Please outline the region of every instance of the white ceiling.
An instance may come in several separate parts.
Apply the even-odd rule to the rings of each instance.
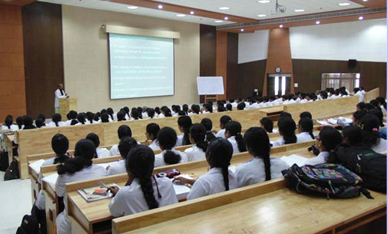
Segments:
[[[259,20],[260,19],[268,19],[309,14],[351,9],[363,7],[361,5],[345,0],[279,0],[279,4],[286,6],[287,10],[286,14],[279,14],[271,15],[271,11],[275,9],[275,0],[265,4],[260,3],[256,0],[159,0],[157,1],[167,3],[215,12],[222,13],[226,15],[232,15]],[[211,19],[192,15],[187,15],[184,17],[177,17],[177,13],[160,10],[139,7],[138,9],[134,10],[127,9],[127,5],[115,3],[107,1],[93,0],[39,0],[45,2],[102,10],[126,13],[173,20],[204,24],[216,26],[235,22],[225,21],[222,23],[215,23],[215,19]],[[349,2],[350,6],[339,6],[338,3]],[[220,10],[219,7],[230,7],[230,10]],[[304,9],[304,12],[295,12],[296,9]],[[265,17],[258,17],[259,14],[263,14],[268,15]]]

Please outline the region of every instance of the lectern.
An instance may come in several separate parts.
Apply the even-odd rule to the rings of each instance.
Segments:
[[[76,98],[62,98],[64,99],[59,99],[59,111],[60,113],[63,117],[64,118],[69,112],[71,110],[77,111],[77,103],[78,99]]]

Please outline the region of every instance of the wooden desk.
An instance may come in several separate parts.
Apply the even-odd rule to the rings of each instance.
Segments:
[[[263,113],[264,116],[269,118],[273,121],[275,121],[279,120],[280,116],[280,114],[284,112],[284,108],[286,108],[282,105],[278,105],[280,106],[276,106],[263,109],[259,109],[261,113]]]
[[[4,140],[6,147],[7,153],[8,151],[8,157],[9,163],[10,165],[13,160],[13,155],[14,143],[14,139],[15,135],[14,134],[10,135],[4,135]],[[20,171],[20,166],[19,169]]]
[[[106,228],[110,226],[112,217],[108,208],[111,199],[100,200],[92,203],[87,203],[79,194],[76,190],[89,187],[98,186],[98,182],[102,181],[105,183],[116,183],[120,186],[124,185],[128,179],[126,174],[121,175],[111,176],[97,179],[67,184],[67,202],[66,206],[68,210],[68,214],[73,218],[73,225],[77,233],[97,233],[106,231]],[[206,161],[201,161],[186,163],[163,167],[155,168],[154,173],[162,172],[168,169],[175,168],[181,171],[182,174],[193,174],[197,176],[200,176],[206,173],[209,167]],[[285,155],[297,154],[309,158],[314,156],[311,153],[307,151],[307,148],[312,145],[314,141],[313,141],[283,146],[273,148],[271,156],[277,157],[281,157]],[[249,160],[253,157],[247,153],[234,154],[230,165],[236,165]]]

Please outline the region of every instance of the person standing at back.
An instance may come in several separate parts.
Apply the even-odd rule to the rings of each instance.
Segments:
[[[60,109],[59,111],[59,99],[69,98],[69,96],[65,93],[64,89],[63,84],[59,83],[61,84],[58,84],[58,88],[55,92],[55,106],[54,104],[55,109],[55,113],[59,113]]]

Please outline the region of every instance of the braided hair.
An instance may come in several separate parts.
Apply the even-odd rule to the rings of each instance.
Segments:
[[[313,128],[314,128],[312,119],[309,118],[309,117],[305,117],[301,119],[300,119],[298,124],[299,124],[300,129],[301,127],[302,132],[308,132],[312,139],[315,139],[313,132]]]
[[[58,165],[57,170],[57,171],[59,175],[66,174],[73,174],[81,170],[86,167],[90,167],[91,166],[93,162],[92,160],[95,156],[96,147],[92,141],[85,139],[81,139],[83,140],[78,141],[75,147],[74,158],[70,158],[66,160],[63,164]]]
[[[201,124],[194,124],[190,129],[190,135],[191,137],[194,141],[197,147],[201,149],[205,152],[207,151],[208,144],[205,140],[206,135],[206,131],[205,127]]]
[[[93,142],[96,148],[98,148],[100,144],[100,140],[98,135],[94,133],[89,133],[86,137],[85,139],[87,139]],[[98,158],[97,152],[96,150],[96,156],[94,157]]]
[[[131,149],[128,155],[126,162],[126,170],[134,179],[138,179],[145,199],[149,209],[154,209],[160,207],[154,195],[154,191],[151,178],[153,174],[155,157],[154,153],[148,146],[138,145]],[[161,198],[161,195],[158,196]]]
[[[55,113],[52,117],[52,121],[55,123],[56,127],[59,127],[59,123],[61,120],[62,119],[61,114],[57,113]]]
[[[210,142],[210,143],[207,150],[206,155],[207,160],[211,168],[221,168],[224,182],[225,190],[226,191],[230,190],[229,185],[229,174],[228,169],[233,153],[233,148],[231,144],[228,140],[221,138],[217,138]]]
[[[54,164],[61,163],[63,163],[69,158],[67,154],[66,154],[69,148],[69,142],[67,137],[62,134],[57,134],[53,136],[51,143],[53,151],[56,153],[56,156],[54,160]]]
[[[232,121],[228,123],[225,128],[225,134],[227,131],[230,135],[231,136],[235,136],[236,141],[240,152],[244,152],[247,151],[246,148],[246,146],[243,138],[241,134],[242,128],[241,124],[239,122],[235,121]]]
[[[285,142],[285,144],[290,144],[295,143],[297,142],[297,138],[295,134],[296,126],[296,125],[293,119],[288,117],[282,117],[284,118],[280,118],[278,122],[278,126],[280,135],[282,135]]]
[[[190,128],[192,125],[192,121],[190,117],[188,116],[182,116],[178,118],[178,126],[181,128],[183,128],[184,134],[183,138],[182,145],[190,145],[189,132],[190,134]]]
[[[266,181],[271,180],[271,172],[270,151],[271,147],[270,142],[268,135],[264,129],[263,128],[255,127],[250,127],[252,128],[248,129],[244,136],[244,139],[246,143],[248,149],[251,154],[255,157],[263,159],[265,168]]]
[[[201,124],[205,127],[206,131],[206,137],[205,139],[208,143],[209,142],[214,139],[215,139],[215,135],[211,132],[213,126],[212,123],[211,119],[207,118],[205,118],[201,120]]]
[[[170,164],[176,164],[180,162],[181,161],[181,157],[180,155],[173,152],[172,150],[176,144],[177,139],[177,135],[174,129],[173,129],[169,127],[164,127],[159,131],[158,135],[157,140],[159,143],[159,145],[162,150],[166,150],[166,152],[164,155],[164,159],[165,163]]]

